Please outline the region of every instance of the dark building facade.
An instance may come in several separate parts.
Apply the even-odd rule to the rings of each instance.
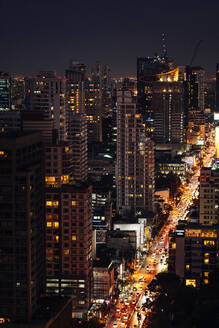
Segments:
[[[219,263],[217,254],[219,249],[219,229],[218,225],[213,226],[193,225],[191,224],[186,226],[182,225],[178,225],[175,232],[169,233],[169,269],[174,271],[184,282],[186,286],[198,287],[203,284],[207,285],[209,282],[210,274],[218,269]]]
[[[0,215],[1,219],[0,224],[0,252],[1,256],[0,277],[0,318],[8,318],[12,321],[29,321],[36,310],[40,296],[44,292],[45,282],[45,275],[44,270],[45,266],[44,227],[44,193],[42,165],[42,147],[38,133],[16,133],[0,137]]]

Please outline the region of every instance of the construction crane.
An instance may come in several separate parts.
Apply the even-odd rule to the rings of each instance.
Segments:
[[[198,50],[200,46],[203,41],[204,40],[199,40],[196,45],[194,49],[193,53],[190,63],[189,67],[190,65],[191,67],[196,57]]]

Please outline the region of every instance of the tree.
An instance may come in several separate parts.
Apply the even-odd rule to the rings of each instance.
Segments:
[[[167,176],[165,177],[163,176],[156,179],[156,188],[161,188],[165,187],[170,189],[170,196],[173,198],[176,193],[176,192],[179,187],[181,183],[180,177],[178,175],[171,172],[172,173],[167,174]]]

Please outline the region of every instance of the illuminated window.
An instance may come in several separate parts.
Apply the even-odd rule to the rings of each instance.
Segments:
[[[69,249],[65,249],[64,251],[64,255],[69,255],[70,251],[69,253]]]
[[[204,257],[207,258],[205,257],[209,257],[209,253],[204,253]]]
[[[50,185],[55,186],[57,184],[56,177],[52,176],[46,176],[45,179],[46,185]]]
[[[186,286],[189,286],[196,287],[196,280],[194,279],[186,279]]]
[[[61,182],[64,184],[68,184],[69,182],[69,175],[64,175],[62,176],[61,177]]]
[[[69,152],[69,147],[67,146],[66,145],[65,150],[66,153]]]
[[[60,241],[59,240],[59,236],[57,234],[55,237],[56,242]]]
[[[204,261],[205,264],[208,264],[209,262],[209,258],[205,258]]]
[[[46,225],[48,227],[52,227],[52,222],[47,222]]]
[[[73,241],[77,239],[76,235],[72,235],[72,239]]]
[[[209,277],[209,272],[204,272],[204,277]]]
[[[72,201],[72,206],[76,206],[77,202],[76,201]]]
[[[58,206],[59,204],[59,202],[57,201],[53,201],[53,206]]]
[[[189,270],[190,269],[190,265],[188,264],[186,264],[186,270]]]
[[[54,228],[59,228],[59,222],[54,222],[53,225]]]
[[[52,220],[52,215],[50,214],[46,214],[46,219],[48,220]]]
[[[213,240],[204,240],[204,245],[207,246],[215,246],[215,241]]]
[[[176,243],[172,243],[172,249],[176,249]]]
[[[208,284],[209,282],[209,280],[208,279],[204,279],[204,284]]]
[[[46,206],[52,206],[52,201],[46,201]]]

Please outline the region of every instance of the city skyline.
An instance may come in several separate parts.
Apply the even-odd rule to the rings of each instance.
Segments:
[[[68,64],[70,58],[81,61],[91,67],[98,60],[109,65],[114,75],[136,74],[136,58],[142,56],[153,56],[155,52],[161,53],[162,33],[167,34],[166,41],[168,54],[173,57],[177,65],[185,65],[190,63],[196,44],[202,40],[196,57],[193,64],[203,66],[207,73],[214,74],[219,51],[217,28],[217,15],[219,4],[215,1],[211,1],[207,11],[204,4],[194,2],[190,3],[187,1],[182,4],[175,4],[168,6],[160,1],[156,1],[156,6],[139,0],[133,5],[120,0],[112,4],[105,4],[95,0],[91,4],[85,1],[73,4],[69,1],[60,2],[56,0],[51,3],[40,0],[36,3],[23,0],[18,3],[13,0],[7,3],[0,0],[0,9],[3,14],[1,19],[2,25],[1,41],[0,70],[26,74],[33,74],[45,69],[56,69],[58,73],[64,75],[64,71]]]

